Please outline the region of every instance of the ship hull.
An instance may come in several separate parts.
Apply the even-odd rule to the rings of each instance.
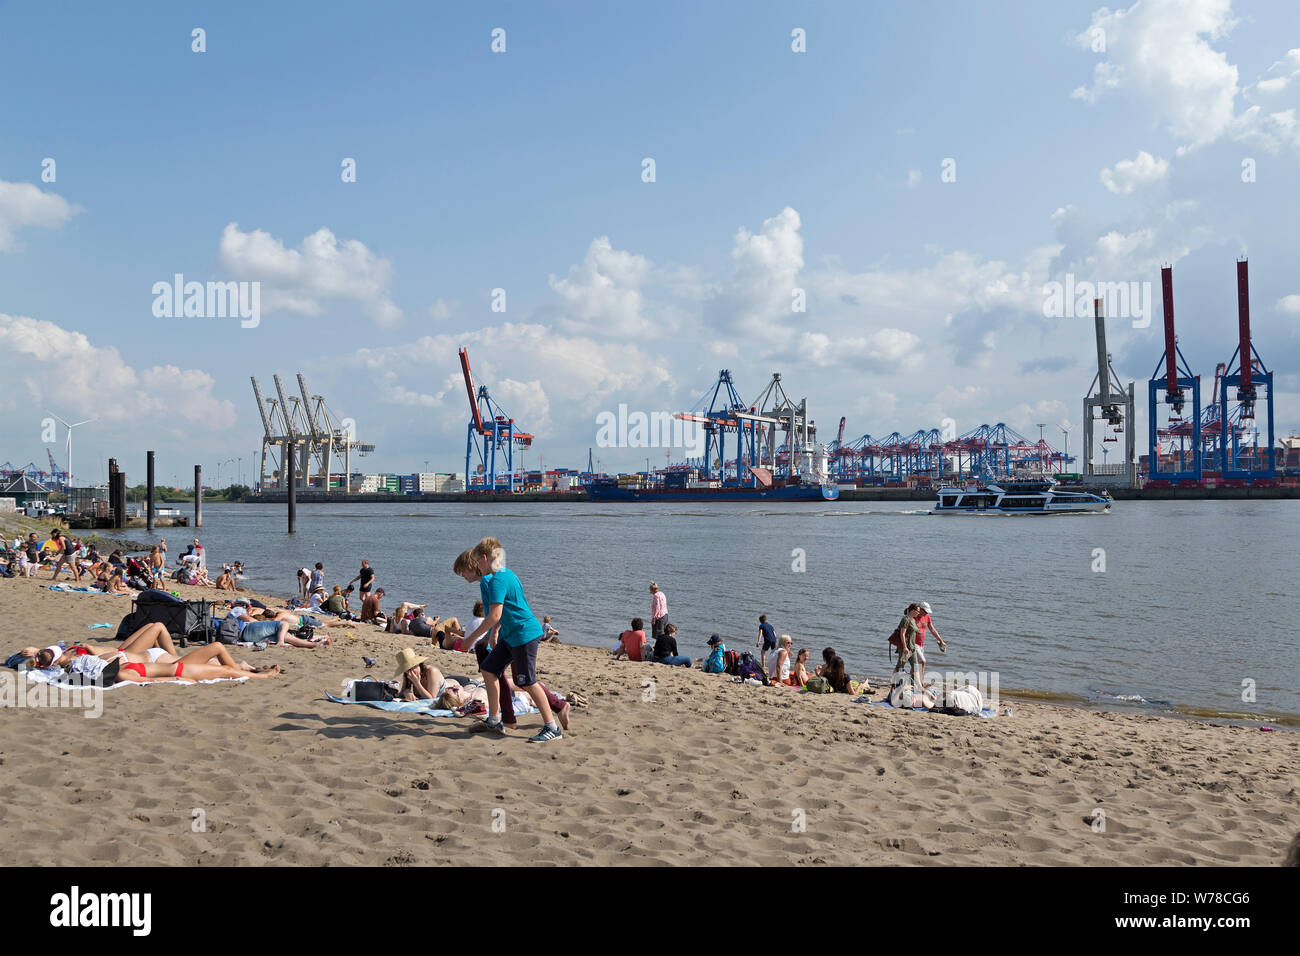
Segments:
[[[591,501],[659,502],[666,501],[827,501],[839,499],[839,487],[832,485],[794,485],[771,488],[662,489],[644,490],[602,485],[591,485],[588,490]]]

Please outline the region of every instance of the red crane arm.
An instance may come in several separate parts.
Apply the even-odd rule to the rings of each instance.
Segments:
[[[1237,263],[1240,350],[1240,391],[1250,394],[1252,387],[1252,361],[1248,290],[1248,263],[1243,260]]]
[[[1172,397],[1179,394],[1173,297],[1172,288],[1172,267],[1162,267],[1161,272],[1166,354],[1167,394]]]
[[[480,434],[484,434],[484,428],[481,413],[477,403],[472,376],[470,368],[467,349],[461,348],[459,352],[460,361],[467,390],[468,398],[476,431]]]

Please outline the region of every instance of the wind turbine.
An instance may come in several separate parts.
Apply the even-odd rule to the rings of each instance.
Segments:
[[[97,421],[97,419],[90,419],[75,423],[68,423],[48,409],[48,413],[67,428],[66,452],[68,461],[68,467],[67,488],[70,490],[73,486],[72,439],[74,428],[79,426]]]

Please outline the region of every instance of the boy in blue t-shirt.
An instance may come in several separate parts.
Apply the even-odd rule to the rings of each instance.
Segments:
[[[530,696],[543,717],[545,727],[529,742],[544,742],[560,739],[562,735],[546,696],[536,677],[536,656],[543,630],[527,603],[518,577],[506,567],[504,550],[496,538],[484,538],[470,553],[470,567],[463,567],[459,560],[453,570],[472,583],[477,575],[486,616],[480,625],[464,639],[467,646],[499,625],[499,641],[479,666],[488,697],[487,720],[470,728],[505,733],[500,704],[501,689],[498,677],[509,663],[514,663],[516,685]]]

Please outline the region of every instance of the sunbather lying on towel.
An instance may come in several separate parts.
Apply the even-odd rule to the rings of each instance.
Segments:
[[[126,652],[114,650],[96,654],[77,654],[77,648],[71,649],[54,663],[72,675],[79,675],[83,681],[104,686],[122,682],[140,683],[176,679],[194,681],[241,678],[263,678],[279,675],[279,665],[249,670],[235,662],[223,645],[216,642],[198,647],[174,662],[147,663],[130,661]]]
[[[127,638],[117,651],[124,655],[128,663],[163,664],[174,664],[183,660],[187,666],[191,663],[203,663],[215,661],[224,666],[233,666],[250,673],[261,673],[272,669],[268,667],[255,667],[246,661],[235,661],[223,644],[215,642],[197,647],[183,655],[177,651],[165,626],[160,623],[150,623],[143,626]],[[111,659],[114,651],[100,651],[99,656]]]

